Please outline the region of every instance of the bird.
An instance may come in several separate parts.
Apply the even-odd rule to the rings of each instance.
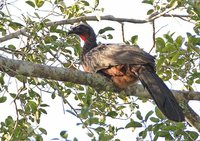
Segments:
[[[113,81],[116,86],[121,89],[126,89],[130,85],[136,83],[140,80],[141,84],[145,87],[158,107],[165,116],[170,120],[178,122],[181,122],[185,120],[182,108],[179,105],[176,99],[170,90],[163,81],[156,73],[155,68],[155,58],[151,55],[138,47],[134,45],[118,44],[97,44],[97,37],[94,30],[89,24],[85,23],[81,23],[74,26],[68,31],[68,35],[75,34],[79,36],[84,42],[82,53],[80,56],[81,63],[84,71],[91,73],[98,73],[108,78]]]

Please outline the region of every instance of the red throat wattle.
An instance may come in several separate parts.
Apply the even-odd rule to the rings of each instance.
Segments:
[[[80,35],[80,37],[84,42],[88,39],[89,35],[87,34],[83,34],[85,35]]]

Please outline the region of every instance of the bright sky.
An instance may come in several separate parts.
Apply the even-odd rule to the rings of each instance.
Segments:
[[[50,96],[43,94],[43,100],[50,104],[50,108],[47,108],[48,115],[42,116],[41,122],[41,126],[47,129],[49,135],[45,136],[45,140],[49,140],[53,138],[59,137],[60,131],[63,130],[67,130],[69,134],[69,139],[73,140],[73,137],[77,137],[81,141],[87,141],[91,139],[87,135],[87,129],[82,129],[81,126],[77,126],[76,123],[80,123],[79,119],[75,118],[75,117],[68,113],[63,114],[63,107],[61,98],[57,98],[52,100]],[[122,0],[124,1],[116,0],[100,0],[100,7],[104,7],[105,11],[102,15],[112,15],[118,17],[139,19],[143,19],[147,18],[146,16],[146,12],[150,7],[150,6],[142,4],[140,0],[135,1],[131,0]],[[139,46],[143,48],[148,52],[152,46],[152,26],[149,24],[131,24],[125,23],[125,35],[126,39],[130,39],[130,37],[134,34],[139,36]],[[164,25],[167,25],[165,29],[160,31],[165,33],[170,30],[176,30],[177,35],[180,34],[185,35],[186,31],[192,30],[191,24],[185,22],[182,24],[183,22],[174,18],[174,19],[165,18],[156,22],[157,30]],[[114,39],[109,41],[110,42],[118,43],[122,43],[121,32],[120,24],[115,22],[109,22],[104,21],[100,22],[89,22],[94,28],[96,32],[101,28],[105,27],[109,25],[115,27],[114,35]],[[126,130],[125,133],[122,129],[118,136],[122,141],[132,141],[136,140],[135,134],[130,130]],[[14,110],[13,107],[14,107],[13,103],[9,103],[9,105],[2,106],[1,104],[0,109],[1,113],[4,113],[4,115],[1,115],[0,120],[4,119],[10,112]],[[130,121],[117,121],[110,118],[110,122],[116,123],[120,126],[124,126]],[[153,106],[149,103],[144,103],[146,104],[141,103],[143,109],[148,109]],[[76,105],[72,96],[69,100],[73,106]],[[108,40],[99,39],[102,42],[108,42]],[[70,108],[65,104],[65,110]],[[194,109],[199,112],[199,108]],[[73,0],[66,1],[65,1],[69,3]],[[144,113],[148,112],[144,110]],[[169,86],[173,88],[170,84]],[[15,115],[15,113],[12,114]]]

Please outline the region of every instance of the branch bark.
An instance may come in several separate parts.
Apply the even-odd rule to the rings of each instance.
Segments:
[[[77,70],[66,68],[47,66],[48,65],[35,64],[30,62],[10,59],[0,56],[0,71],[4,72],[10,75],[11,76],[22,75],[28,77],[35,77],[49,79],[60,81],[70,82],[78,84],[87,85],[92,86],[95,90],[99,91],[100,90],[107,91],[107,90],[119,93],[123,91],[126,95],[130,96],[134,96],[142,98],[146,98],[150,99],[151,98],[147,91],[140,85],[139,84],[133,85],[124,90],[119,89],[110,81],[106,78],[98,74],[95,74],[87,73]],[[187,105],[183,107],[184,109],[186,120],[195,128],[200,132],[200,119],[199,115],[194,112],[188,105]],[[172,90],[173,93],[179,102],[180,101],[199,100],[200,102],[200,92],[194,92],[184,91]]]

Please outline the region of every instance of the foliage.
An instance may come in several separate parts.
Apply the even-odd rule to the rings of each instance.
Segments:
[[[141,113],[138,103],[139,100],[134,98],[134,100],[122,94],[116,94],[109,91],[105,92],[96,92],[93,88],[67,82],[59,82],[52,80],[20,76],[11,79],[7,74],[1,72],[0,81],[0,103],[6,103],[11,98],[16,108],[16,116],[9,115],[1,124],[0,132],[2,140],[43,140],[43,136],[48,134],[48,130],[40,126],[42,116],[47,113],[46,109],[49,104],[43,102],[43,98],[41,93],[49,93],[52,99],[56,97],[61,97],[63,102],[71,107],[71,110],[65,110],[69,113],[80,119],[81,123],[79,123],[83,128],[87,128],[88,134],[92,141],[99,140],[107,141],[110,140],[120,141],[115,137],[119,131],[124,130],[124,132],[129,129],[136,130],[140,130],[138,137],[144,139],[159,140],[159,137],[169,140],[196,140],[199,135],[197,132],[188,130],[188,123],[177,123],[167,120],[157,108],[146,113]],[[25,28],[28,32],[24,33],[25,37],[12,40],[0,45],[0,50],[6,56],[16,59],[24,60],[40,64],[45,64],[53,66],[60,66],[70,68],[79,69],[79,64],[78,59],[82,50],[80,43],[80,39],[75,36],[67,36],[67,30],[66,25],[55,25],[47,26],[49,22],[53,21],[56,16],[58,20],[67,19],[71,19],[82,16],[86,16],[103,10],[103,8],[99,8],[99,0],[90,1],[78,0],[69,5],[66,1],[60,0],[26,0],[23,4],[35,12],[27,14],[16,15],[8,10],[16,3],[7,3],[7,7],[5,11],[0,11],[0,32],[2,36],[8,35],[12,32]],[[150,0],[143,0],[143,3],[151,5],[151,8],[147,12],[147,16],[157,12],[162,12],[170,8],[177,2],[177,8],[185,8],[189,17],[194,23],[194,32],[189,33],[185,36],[181,35],[175,36],[173,31],[166,33],[161,37],[156,37],[157,67],[157,71],[163,80],[181,80],[187,90],[193,90],[193,84],[200,84],[200,73],[197,68],[200,52],[200,26],[199,19],[200,21],[199,1],[175,0],[162,1]],[[108,39],[113,39],[112,31],[115,30],[114,27],[108,26],[99,30],[98,34],[101,38]],[[109,123],[109,119],[125,119],[129,121],[125,126],[119,127]],[[132,37],[124,43],[137,45],[138,35],[132,35]],[[75,109],[69,102],[69,96],[72,96],[78,104],[79,110]],[[59,133],[62,139],[68,140],[68,132],[64,130]],[[18,82],[15,90],[8,82]],[[16,45],[16,41],[21,41],[21,46]],[[46,14],[46,7],[52,7],[52,9],[48,9]],[[54,140],[60,140],[55,137]],[[74,137],[74,141],[78,140]]]

